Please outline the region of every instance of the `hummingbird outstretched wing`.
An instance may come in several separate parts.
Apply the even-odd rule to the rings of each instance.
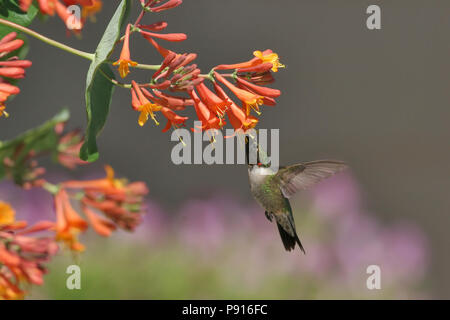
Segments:
[[[278,181],[282,192],[285,197],[289,198],[300,190],[304,190],[329,177],[347,168],[347,166],[344,162],[325,160],[321,160],[293,165],[282,168],[276,173],[275,177]]]

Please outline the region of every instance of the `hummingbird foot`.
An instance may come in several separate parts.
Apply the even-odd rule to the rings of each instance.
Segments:
[[[265,211],[265,215],[267,219],[271,222],[272,222],[273,216],[273,214],[268,212],[269,211]]]

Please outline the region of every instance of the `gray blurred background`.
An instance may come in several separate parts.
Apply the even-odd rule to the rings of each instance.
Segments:
[[[281,164],[326,158],[342,159],[350,164],[364,191],[369,211],[374,212],[387,224],[392,221],[409,221],[421,227],[430,239],[432,266],[431,287],[437,298],[450,298],[450,255],[448,249],[450,242],[450,156],[448,123],[450,118],[450,2],[446,0],[425,1],[419,0],[373,1],[359,0],[244,0],[186,0],[182,6],[153,18],[149,15],[144,22],[150,23],[162,19],[169,21],[169,32],[186,32],[189,38],[186,42],[166,45],[179,52],[199,52],[198,64],[206,73],[213,65],[246,61],[255,49],[273,48],[288,67],[277,73],[275,86],[283,91],[276,108],[265,107],[259,128],[280,128]],[[216,166],[174,166],[170,160],[171,143],[170,134],[164,133],[150,121],[143,129],[137,125],[137,113],[131,110],[129,91],[116,89],[108,122],[98,142],[101,156],[97,169],[104,163],[110,163],[118,172],[134,180],[145,180],[150,185],[150,196],[169,208],[174,207],[191,196],[207,196],[214,190],[222,190],[245,199],[250,198],[245,167],[228,165]],[[88,62],[31,39],[30,57],[34,64],[20,84],[22,93],[9,104],[10,119],[1,123],[0,139],[7,139],[46,120],[64,106],[69,106],[72,114],[71,127],[85,128],[84,91]],[[57,17],[45,23],[35,21],[33,27],[44,34],[83,50],[93,51],[118,1],[106,0],[104,10],[98,15],[97,24],[87,24],[81,40],[67,36],[62,23]],[[157,64],[161,59],[146,41],[136,36],[132,38],[132,57],[141,63]],[[382,7],[382,31],[369,31],[366,27],[366,9],[372,3]],[[143,71],[133,71],[127,79],[147,79],[150,75]]]

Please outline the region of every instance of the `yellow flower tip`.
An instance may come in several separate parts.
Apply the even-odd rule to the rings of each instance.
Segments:
[[[10,204],[2,201],[0,201],[0,226],[4,225],[8,225],[14,223],[15,219],[15,211],[11,206]]]
[[[264,64],[265,63],[268,63],[266,62],[272,63],[272,71],[274,72],[278,72],[278,69],[281,68],[285,68],[285,65],[280,62],[278,54],[274,53],[266,54],[268,55],[263,55],[263,52],[259,51],[254,51],[254,56],[262,60]]]
[[[249,101],[245,101],[245,105],[246,115],[249,116],[252,109],[259,115],[261,115],[261,113],[259,110],[259,106],[263,104],[263,98],[258,96],[257,98]]]
[[[253,52],[254,56],[260,59],[262,59],[263,53],[260,51],[258,50]]]
[[[142,106],[141,109],[142,110],[138,119],[138,124],[142,127],[148,121],[148,117],[149,113],[146,109],[145,106]]]
[[[5,105],[0,105],[0,116],[1,118],[4,114],[5,118],[8,118],[9,117],[9,113],[4,110],[6,109]]]
[[[283,64],[278,61],[280,60],[277,60],[276,63],[273,63],[272,71],[274,72],[278,72],[279,67],[280,68],[284,68],[287,67]]]
[[[122,78],[125,78],[129,73],[130,72],[129,69],[128,63],[120,63],[119,69],[119,73]]]
[[[142,126],[148,121],[149,116],[150,116],[157,126],[158,125],[160,124],[156,119],[154,112],[160,111],[163,108],[160,105],[151,103],[147,103],[147,104],[140,106],[139,111],[140,109],[141,113],[138,120],[139,125]]]
[[[129,68],[129,66],[135,67],[134,66],[138,65],[138,63],[130,60],[125,60],[121,59],[113,63],[114,66],[119,65],[119,66],[118,70],[121,77],[124,78],[130,73]]]

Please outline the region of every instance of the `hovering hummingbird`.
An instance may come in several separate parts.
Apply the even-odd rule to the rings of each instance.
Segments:
[[[297,243],[303,253],[306,253],[296,231],[295,224],[289,200],[294,194],[301,190],[306,189],[331,176],[347,168],[347,166],[344,162],[329,160],[322,160],[302,163],[280,168],[277,173],[267,165],[259,163],[259,158],[257,164],[249,164],[248,157],[248,141],[247,144],[247,156],[248,170],[251,192],[254,197],[257,201],[265,210],[265,216],[271,222],[275,219],[284,246],[287,251],[292,251]]]

